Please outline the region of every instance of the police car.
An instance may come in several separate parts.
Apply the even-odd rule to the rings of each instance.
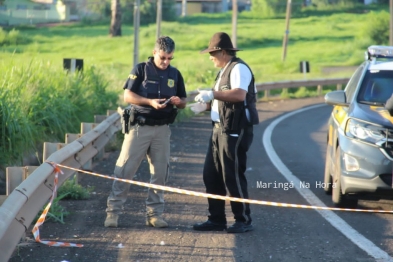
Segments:
[[[359,66],[350,79],[345,89],[330,92],[325,95],[325,103],[334,106],[328,122],[327,147],[324,178],[324,189],[327,194],[331,194],[333,203],[337,206],[346,207],[353,207],[357,205],[359,199],[393,199],[392,175],[393,147],[393,118],[385,107],[386,103],[393,93],[393,46],[370,46],[365,53],[365,61]]]

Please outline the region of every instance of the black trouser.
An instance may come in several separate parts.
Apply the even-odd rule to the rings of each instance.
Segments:
[[[253,140],[253,128],[251,126],[242,130],[238,137],[231,136],[222,132],[221,128],[213,128],[212,136],[210,140],[203,171],[203,178],[207,193],[225,196],[228,190],[229,196],[248,199],[247,180],[245,176],[247,157],[247,152]],[[225,201],[216,199],[208,198],[208,209],[210,213],[209,220],[216,223],[226,224],[225,207]],[[236,221],[251,223],[249,203],[231,202],[231,208]]]

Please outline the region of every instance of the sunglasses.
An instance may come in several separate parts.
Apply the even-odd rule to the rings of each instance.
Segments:
[[[210,57],[211,56],[214,56],[219,55],[217,54],[223,50],[217,50],[215,51],[209,52]]]
[[[159,56],[160,60],[165,61],[165,60],[169,60],[170,61],[174,59],[173,55],[172,57]]]

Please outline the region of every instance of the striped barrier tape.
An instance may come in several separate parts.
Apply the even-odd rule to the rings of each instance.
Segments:
[[[34,226],[32,232],[34,236],[36,242],[51,246],[62,247],[83,247],[83,245],[82,244],[78,244],[63,242],[48,241],[42,240],[40,239],[40,235],[39,228],[44,222],[47,214],[55,197],[56,192],[57,190],[58,178],[58,174],[64,174],[56,164],[48,162],[50,164],[54,167],[55,176],[54,181],[54,189],[50,200],[46,207]]]
[[[116,178],[111,176],[99,174],[87,171],[74,168],[60,164],[56,164],[57,166],[65,168],[79,172],[89,174],[95,176],[124,182],[145,187],[166,191],[182,194],[201,197],[232,201],[253,204],[272,206],[283,207],[299,208],[306,209],[325,210],[340,211],[363,212],[372,213],[389,213],[393,214],[393,210],[374,210],[360,209],[340,208],[328,207],[305,205],[283,203],[267,201],[247,199],[225,196],[204,193],[182,189],[173,188],[171,187],[158,185],[142,182],[124,179]]]

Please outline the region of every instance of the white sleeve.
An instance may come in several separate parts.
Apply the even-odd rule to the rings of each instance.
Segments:
[[[230,75],[230,79],[231,89],[240,88],[246,90],[244,91],[248,91],[248,87],[251,81],[252,77],[251,72],[246,65],[239,63],[233,67],[233,68]]]

